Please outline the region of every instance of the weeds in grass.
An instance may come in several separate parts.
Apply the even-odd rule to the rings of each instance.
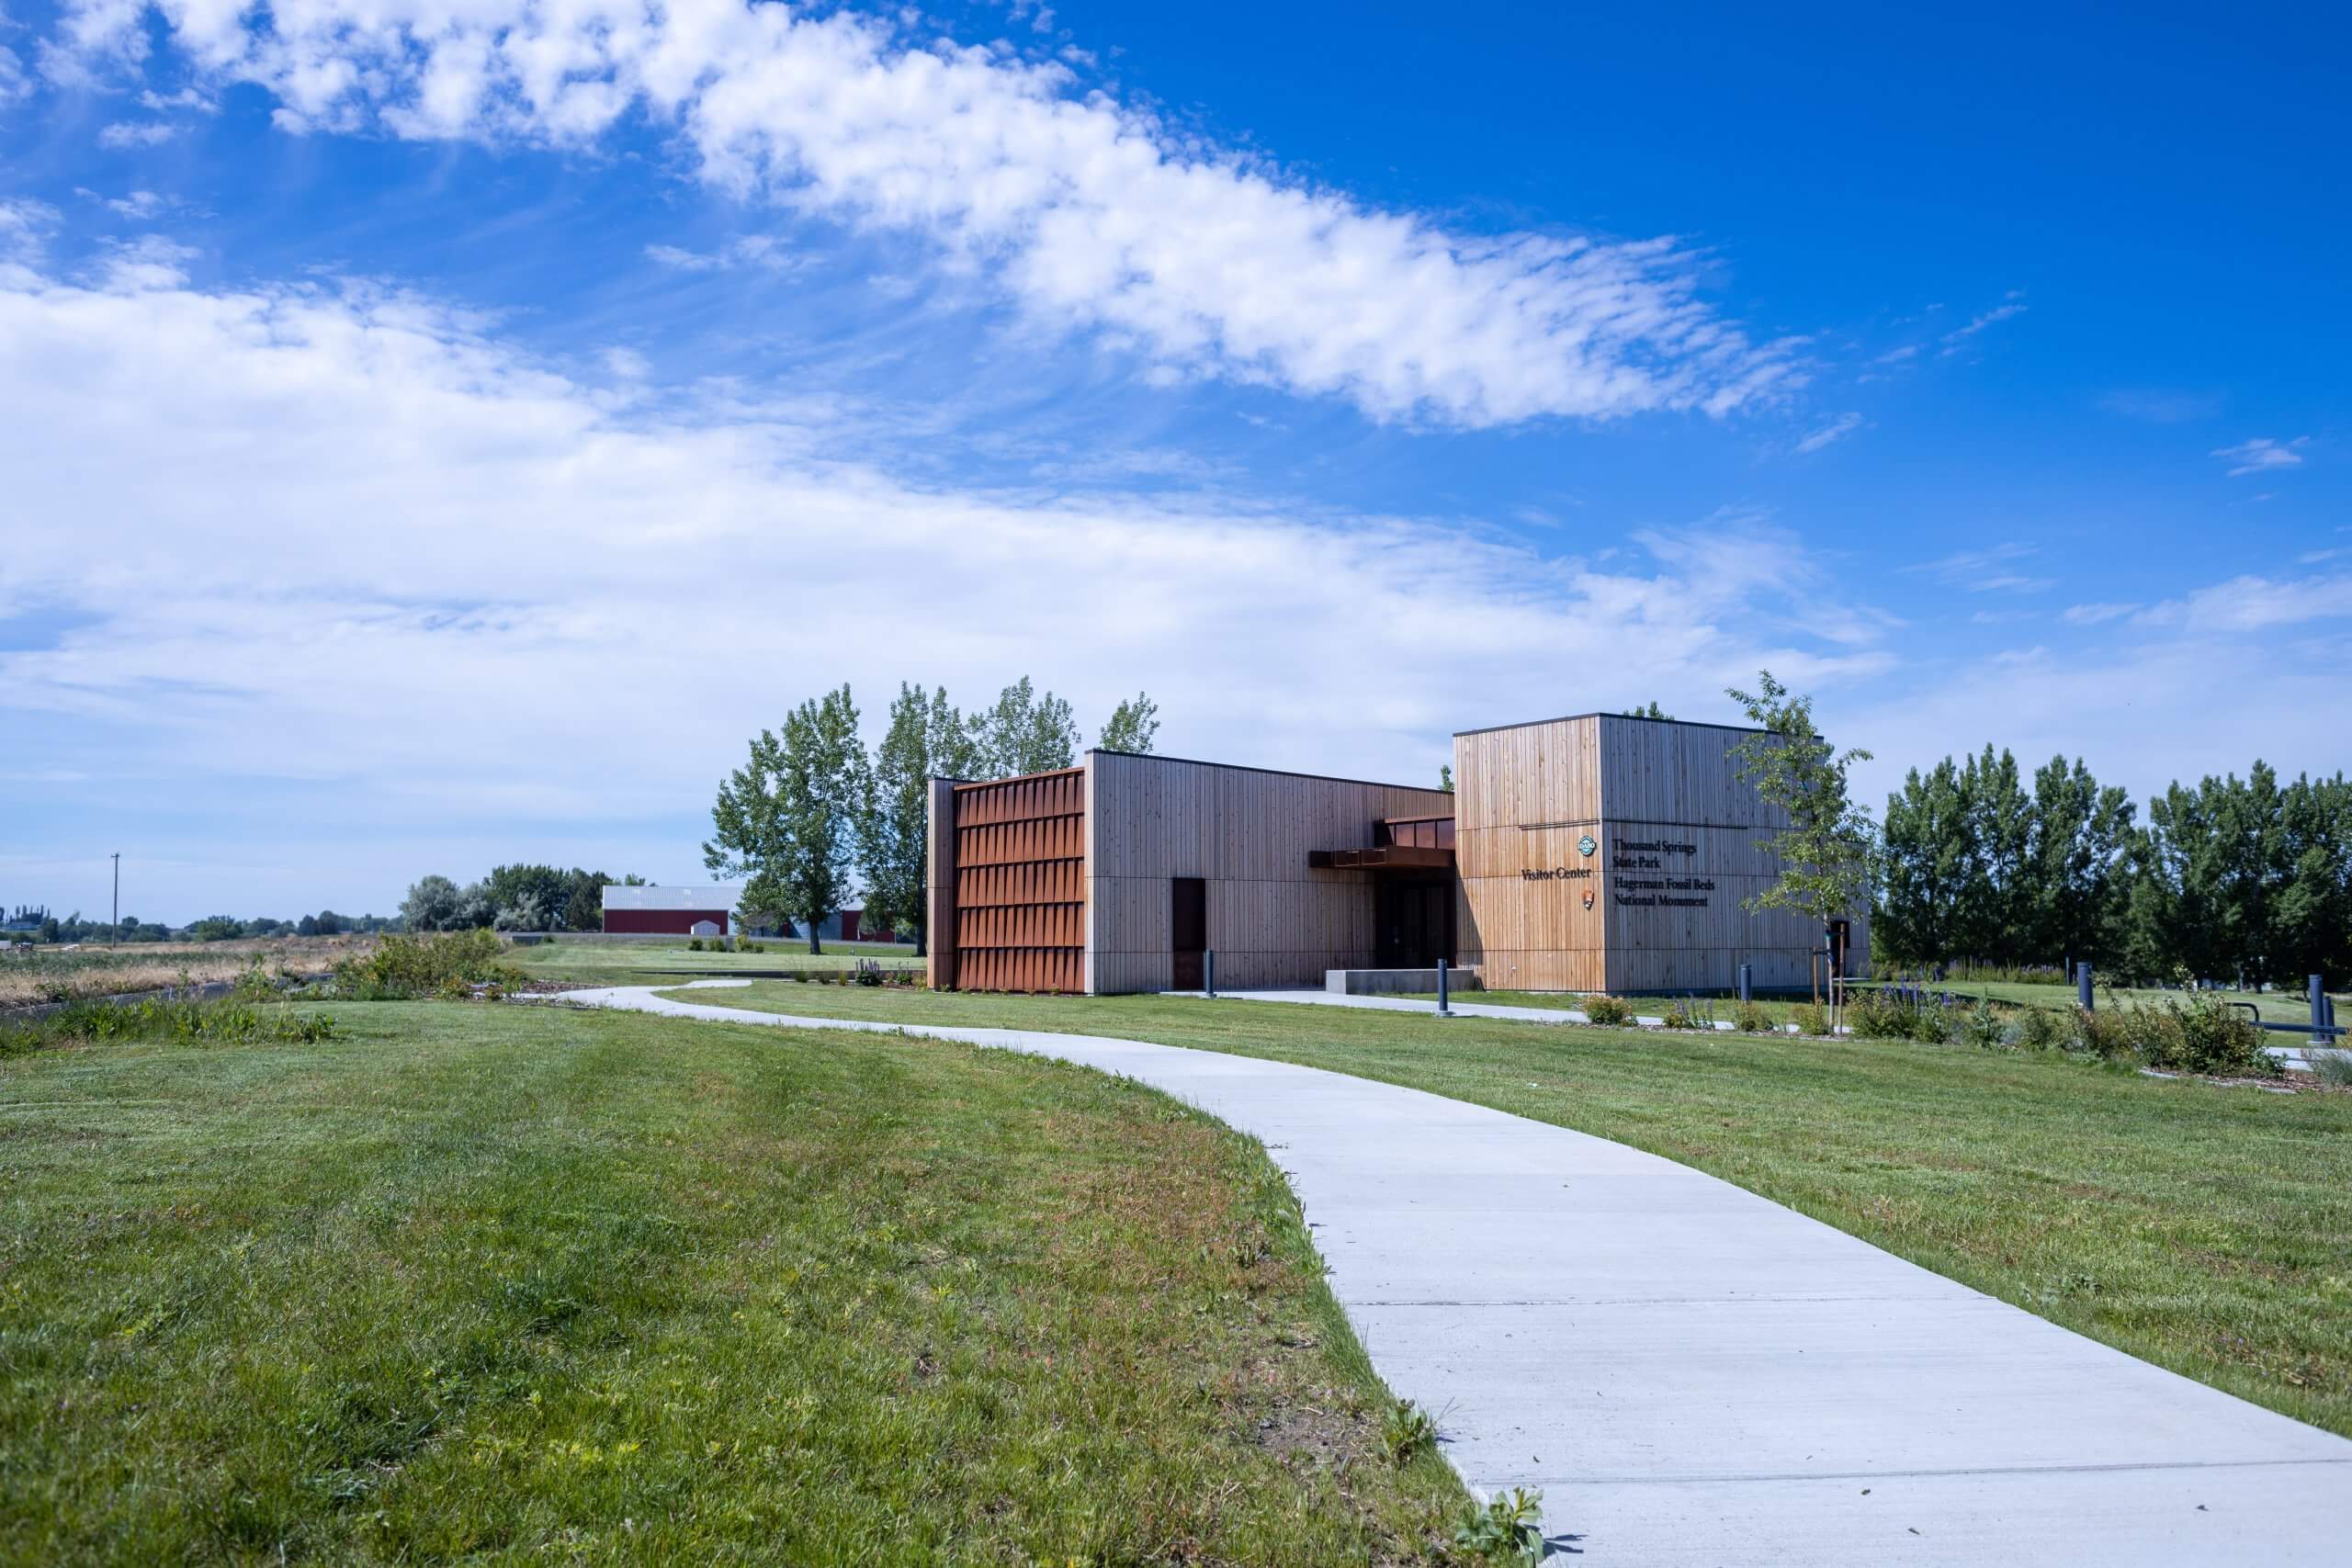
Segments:
[[[1482,1508],[1474,1508],[1454,1534],[1454,1546],[1486,1562],[1532,1565],[1540,1564],[1546,1550],[1540,1524],[1542,1491],[1530,1492],[1515,1487],[1506,1494],[1498,1494]]]
[[[1797,1025],[1800,1032],[1810,1035],[1826,1036],[1830,1032],[1826,1010],[1818,1003],[1808,1003],[1793,1008],[1791,1021]]]
[[[2316,1080],[2334,1088],[2352,1089],[2352,1052],[2339,1049],[2306,1053]]]
[[[1634,1015],[1632,1007],[1621,998],[1606,996],[1598,996],[1587,998],[1582,1009],[1590,1023],[1608,1025],[1623,1025],[1632,1022]]]
[[[1382,1416],[1381,1441],[1393,1464],[1401,1469],[1420,1454],[1434,1450],[1439,1438],[1437,1421],[1430,1413],[1409,1400],[1400,1398],[1394,1401]]]
[[[338,1038],[330,1015],[290,1012],[242,1000],[198,1001],[153,998],[131,1003],[73,1002],[41,1019],[0,1025],[0,1058],[70,1044],[161,1042],[186,1045],[263,1043],[308,1043]]]
[[[2016,1021],[2009,1037],[2010,1043],[2029,1050],[2049,1050],[2058,1045],[2065,1039],[2066,1030],[2061,1015],[2052,1010],[2038,1007],[2025,1009]]]

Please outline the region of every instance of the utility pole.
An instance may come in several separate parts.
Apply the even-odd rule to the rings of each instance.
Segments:
[[[111,856],[113,863],[113,897],[109,948],[119,946],[119,870],[120,852],[114,852]]]

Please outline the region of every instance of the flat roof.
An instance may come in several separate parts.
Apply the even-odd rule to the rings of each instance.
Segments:
[[[1369,787],[1408,790],[1434,795],[1451,794],[1436,785],[1416,785],[1269,768],[1167,756],[1156,753],[1131,752],[1096,747],[1088,749],[1087,755],[1101,754],[1148,761],[1250,772],[1277,776],[1340,783]]]
[[[605,884],[603,890],[603,907],[607,910],[659,911],[701,911],[731,909],[739,903],[744,885],[735,884],[660,886]]]
[[[1662,719],[1645,715],[1594,711],[1585,713],[1484,727],[1453,732],[1457,737],[1593,718],[1611,718],[1643,722],[1668,724],[1686,728],[1703,728],[1748,734],[1770,733],[1761,728],[1723,725],[1702,721],[1687,721],[1669,718]]]

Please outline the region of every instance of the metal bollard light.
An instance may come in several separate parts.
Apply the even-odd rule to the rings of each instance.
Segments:
[[[1437,961],[1437,977],[1438,1012],[1440,1016],[1450,1016],[1449,980],[1449,967],[1447,959],[1442,958]]]
[[[1742,1004],[1753,1002],[1752,964],[1742,963],[1737,969],[1738,998]]]
[[[1214,950],[1205,950],[1204,953],[1204,994],[1213,999],[1216,996],[1215,956]]]
[[[2093,968],[2089,963],[2084,962],[2076,965],[2078,1005],[2086,1011],[2094,1010]]]
[[[2323,976],[2315,973],[2308,978],[2308,990],[2312,1033],[2308,1043],[2314,1048],[2335,1044],[2335,1036],[2320,1032],[2328,1023],[2329,1002],[2324,991]]]

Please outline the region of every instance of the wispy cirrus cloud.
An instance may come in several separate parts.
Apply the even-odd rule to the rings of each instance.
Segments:
[[[2301,467],[2305,460],[2301,449],[2308,446],[2310,438],[2306,435],[2284,442],[2267,437],[2256,437],[2212,451],[2211,455],[2229,465],[2227,471],[2230,478]]]
[[[2061,618],[2070,625],[2084,626],[2101,625],[2133,614],[2141,608],[2140,604],[2129,603],[2085,603],[2067,607]]]
[[[1600,419],[1667,409],[1724,413],[1781,395],[1805,379],[1794,342],[1756,342],[1700,297],[1703,258],[1670,238],[1616,241],[1563,233],[1459,231],[1425,214],[1379,209],[1247,155],[1212,147],[1081,81],[1068,63],[941,41],[921,23],[725,0],[585,0],[559,7],[520,0],[311,0],[302,6],[142,7],[135,0],[72,0],[61,26],[62,50],[84,70],[134,70],[145,28],[159,28],[206,85],[247,81],[276,94],[286,130],[566,145],[590,143],[638,111],[675,131],[703,180],[742,197],[927,238],[943,265],[990,281],[1034,320],[1122,346],[1162,376],[1213,376],[1348,400],[1376,420],[1491,427],[1550,415]]]
[[[1994,325],[2026,312],[2030,307],[2022,303],[2022,290],[2010,290],[2001,304],[1975,315],[1964,325],[1945,333],[1940,340],[1943,345],[1939,356],[1948,356],[1962,352],[1973,338]]]
[[[2037,547],[2011,542],[1979,550],[1961,552],[1901,569],[1907,573],[1931,575],[1940,582],[1973,592],[2039,592],[2055,585],[2055,579],[2030,575],[2016,570],[2016,563],[2038,554]]]
[[[1840,415],[1813,431],[1795,443],[1793,450],[1797,455],[1808,455],[1826,448],[1862,427],[1865,422],[1860,413],[1850,412]]]
[[[2218,394],[2184,392],[2152,389],[2119,389],[2100,395],[2097,405],[2108,412],[2156,423],[2182,423],[2218,415],[2223,401]]]

